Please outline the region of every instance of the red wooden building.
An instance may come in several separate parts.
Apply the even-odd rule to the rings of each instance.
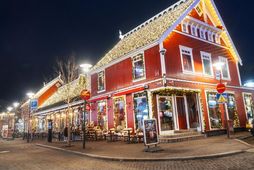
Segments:
[[[90,73],[91,79],[91,109],[90,120],[105,129],[113,128],[122,129],[127,127],[135,130],[143,128],[142,121],[147,118],[156,118],[158,125],[160,134],[169,134],[179,130],[188,130],[209,131],[225,129],[225,120],[229,119],[233,120],[235,128],[245,127],[246,121],[253,118],[253,109],[252,102],[254,91],[242,86],[239,70],[239,65],[243,65],[241,59],[213,0],[181,0],[143,23],[124,35],[120,34],[119,41],[92,69]],[[227,105],[219,104],[216,98],[216,85],[220,82],[219,77],[221,77],[221,81],[227,85]],[[219,64],[223,65],[218,71],[214,66]]]

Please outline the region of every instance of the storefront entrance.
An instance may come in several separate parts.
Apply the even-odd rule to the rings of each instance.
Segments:
[[[163,96],[157,95],[157,104],[158,116],[159,130],[161,135],[165,135],[174,133],[176,129],[177,130],[187,130],[200,128],[200,122],[201,118],[200,118],[198,101],[197,94],[193,93],[194,94],[179,95]]]

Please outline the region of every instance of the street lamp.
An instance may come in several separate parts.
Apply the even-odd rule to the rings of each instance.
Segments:
[[[31,103],[30,104],[32,97],[33,99],[34,93],[33,92],[29,92],[25,95],[27,95],[29,99],[28,110],[28,116],[27,129],[28,127],[27,136],[27,143],[29,143],[29,135],[30,121],[30,116],[31,108],[30,110],[31,105],[30,107]]]
[[[83,149],[85,149],[85,145],[86,133],[85,135],[86,131],[86,103],[87,103],[85,99],[84,102],[84,110],[83,114],[84,112],[83,119],[83,129],[82,127],[83,133]],[[86,64],[81,64],[80,66],[85,74],[85,80],[86,78],[85,83],[85,90],[87,87],[87,75],[90,70],[92,66],[91,64],[85,63]]]

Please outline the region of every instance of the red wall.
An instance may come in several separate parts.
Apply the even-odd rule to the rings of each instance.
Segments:
[[[161,66],[160,59],[159,46],[157,45],[153,47],[144,51],[144,56],[146,72],[146,80],[139,81],[137,82],[133,82],[132,73],[132,66],[131,55],[130,57],[105,69],[106,88],[105,92],[98,94],[102,94],[104,93],[113,91],[130,86],[138,84],[161,77]],[[97,90],[97,73],[91,75],[92,89],[92,96],[94,96],[98,95]]]
[[[229,86],[230,85],[239,86],[239,82],[236,64],[232,56],[228,50],[224,48],[208,43],[189,37],[183,35],[179,33],[173,32],[169,35],[169,36],[164,42],[164,47],[167,50],[165,58],[166,68],[168,78],[169,77],[183,79],[188,80],[205,82],[214,83],[218,83],[218,81],[214,78],[207,78],[201,75],[203,73],[202,66],[200,51],[211,53],[212,57],[212,62],[214,63],[219,60],[218,59],[218,55],[219,56],[227,57],[229,62],[229,69],[230,73],[231,81],[224,81],[223,79],[223,82],[227,82]],[[195,73],[199,73],[198,74],[192,75],[183,74],[182,69],[180,51],[179,45],[185,46],[193,49],[193,57],[194,61]],[[213,69],[214,71],[214,76],[215,74],[215,69]]]

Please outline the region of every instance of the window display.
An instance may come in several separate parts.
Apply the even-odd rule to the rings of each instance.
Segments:
[[[115,128],[120,130],[126,128],[126,123],[125,106],[125,101],[124,97],[113,98],[114,104],[114,126]]]
[[[159,106],[159,112],[160,122],[161,130],[163,131],[170,130],[174,130],[174,123],[173,112],[173,108],[172,97],[159,97],[159,102],[158,100]]]
[[[245,106],[247,118],[249,124],[251,123],[254,117],[253,102],[252,95],[250,94],[246,94],[245,92],[244,97]]]
[[[210,122],[211,128],[222,128],[222,125],[221,112],[219,108],[219,106],[216,99],[216,93],[212,92],[208,92],[210,93],[207,93],[207,99],[209,112]]]
[[[142,129],[143,131],[143,121],[144,119],[148,119],[149,112],[148,109],[147,95],[145,91],[144,93],[139,93],[134,95],[134,104],[135,120],[135,126],[136,130],[138,129]]]
[[[107,121],[108,122],[106,111],[106,101],[99,101],[98,104],[98,117],[97,115],[98,127],[99,125],[102,130],[107,130],[108,128],[107,123],[108,125]]]

